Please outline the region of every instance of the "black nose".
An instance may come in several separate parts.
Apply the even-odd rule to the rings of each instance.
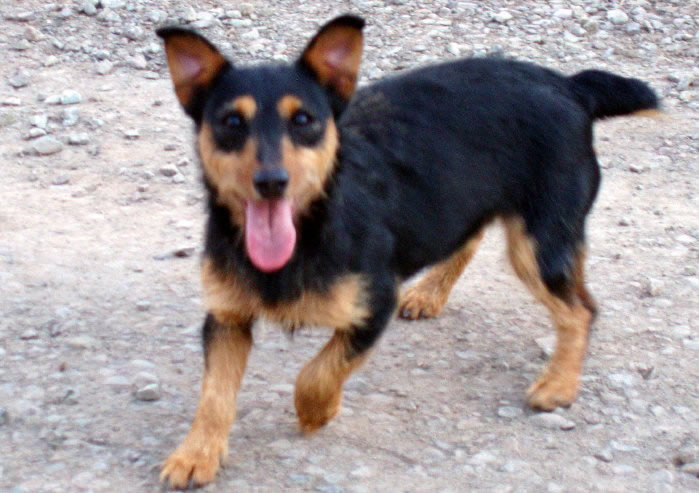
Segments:
[[[259,170],[253,177],[253,183],[255,188],[262,197],[266,199],[278,198],[282,196],[289,180],[288,172],[284,168],[278,167],[271,167]]]

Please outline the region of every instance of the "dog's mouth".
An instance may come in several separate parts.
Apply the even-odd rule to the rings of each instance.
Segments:
[[[245,242],[248,256],[255,267],[264,272],[273,272],[278,270],[288,263],[293,253],[296,241],[296,231],[293,221],[293,209],[292,200],[285,198],[248,201],[245,204],[246,223],[245,228]]]

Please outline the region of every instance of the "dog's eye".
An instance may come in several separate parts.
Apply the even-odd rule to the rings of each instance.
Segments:
[[[291,120],[292,123],[297,126],[307,126],[313,122],[313,117],[307,112],[303,110],[298,110],[292,115]]]
[[[236,112],[237,113],[232,113],[225,116],[222,123],[229,129],[239,129],[243,127],[245,123],[243,116]]]

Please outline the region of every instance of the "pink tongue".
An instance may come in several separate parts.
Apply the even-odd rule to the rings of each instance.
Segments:
[[[296,238],[296,231],[293,224],[291,202],[287,199],[277,199],[246,202],[246,218],[245,237],[248,256],[254,265],[263,272],[271,272],[281,269],[289,260],[294,250]]]

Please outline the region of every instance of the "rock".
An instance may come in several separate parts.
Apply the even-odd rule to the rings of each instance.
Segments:
[[[554,11],[553,16],[554,18],[563,19],[569,19],[573,17],[573,9],[563,8],[562,9],[558,9]]]
[[[473,465],[479,466],[483,466],[496,463],[498,460],[495,455],[488,451],[482,451],[475,454],[470,458],[468,462]]]
[[[140,301],[136,303],[136,306],[137,310],[142,312],[149,311],[151,307],[151,303],[148,301]]]
[[[69,183],[70,183],[70,177],[67,175],[59,175],[52,180],[51,184],[54,185],[58,186],[65,185]]]
[[[517,418],[523,415],[523,411],[521,408],[509,406],[500,406],[497,411],[497,415],[504,418],[512,419]]]
[[[506,10],[502,10],[494,15],[493,15],[492,19],[496,22],[502,24],[504,24],[513,19],[513,15],[508,11]]]
[[[93,338],[89,336],[75,336],[66,341],[67,346],[73,349],[78,349],[82,350],[95,347],[98,345],[97,341]]]
[[[129,59],[129,64],[134,68],[141,70],[143,70],[147,68],[148,63],[144,55],[142,54],[137,54],[135,55]]]
[[[69,135],[68,140],[69,145],[85,145],[90,142],[90,138],[88,134],[83,132],[84,133],[74,133]]]
[[[141,401],[154,401],[160,399],[161,397],[160,385],[157,383],[151,383],[137,389],[134,393],[135,398]]]
[[[576,427],[576,423],[556,413],[539,413],[532,415],[528,420],[535,425],[543,428],[552,429],[571,430]]]
[[[63,110],[62,115],[63,116],[62,125],[65,127],[70,127],[75,126],[78,122],[80,118],[80,110],[76,107],[70,107],[72,108],[67,108]]]
[[[140,136],[138,129],[132,128],[124,131],[124,137],[128,140],[134,140],[139,138]]]
[[[159,170],[160,174],[167,177],[172,177],[178,174],[179,172],[178,168],[174,165],[164,165],[166,166],[162,166]]]
[[[612,452],[610,448],[606,448],[601,450],[594,455],[594,457],[603,462],[607,463],[612,462],[613,458]]]
[[[618,388],[631,387],[635,385],[636,381],[636,376],[632,374],[620,372],[621,373],[613,373],[606,376],[611,385]]]
[[[653,278],[648,277],[646,280],[644,287],[644,293],[646,296],[655,297],[659,296],[663,293],[664,289],[664,283],[660,280]]]
[[[109,377],[104,381],[105,385],[106,385],[117,391],[128,389],[132,385],[127,377],[120,375],[114,375]]]
[[[42,155],[50,155],[55,154],[59,152],[63,149],[63,144],[59,141],[53,137],[48,135],[39,138],[32,143],[32,148],[37,154]]]
[[[634,467],[627,464],[616,464],[611,466],[612,472],[616,475],[621,475],[625,476],[635,474],[636,470]]]
[[[619,9],[612,9],[607,12],[607,18],[612,24],[617,25],[621,25],[626,23],[629,19],[628,15],[623,11]]]
[[[693,475],[697,477],[699,477],[699,462],[691,462],[693,463],[688,463],[681,466],[680,469],[681,472]]]
[[[82,2],[82,3],[80,7],[80,12],[81,12],[88,16],[93,16],[97,14],[97,9],[95,4],[96,3],[90,0],[89,0]]]
[[[80,93],[74,90],[69,89],[62,92],[60,96],[60,103],[64,105],[76,104],[82,102],[82,97]]]
[[[95,64],[95,70],[97,74],[102,75],[106,75],[112,72],[114,65],[111,61],[107,60],[103,60]]]
[[[18,71],[8,79],[8,84],[14,88],[17,89],[25,87],[29,84],[29,80],[28,76],[24,71]]]
[[[544,357],[549,358],[553,353],[555,348],[556,340],[556,335],[550,335],[542,337],[535,339],[535,342],[540,349]]]

